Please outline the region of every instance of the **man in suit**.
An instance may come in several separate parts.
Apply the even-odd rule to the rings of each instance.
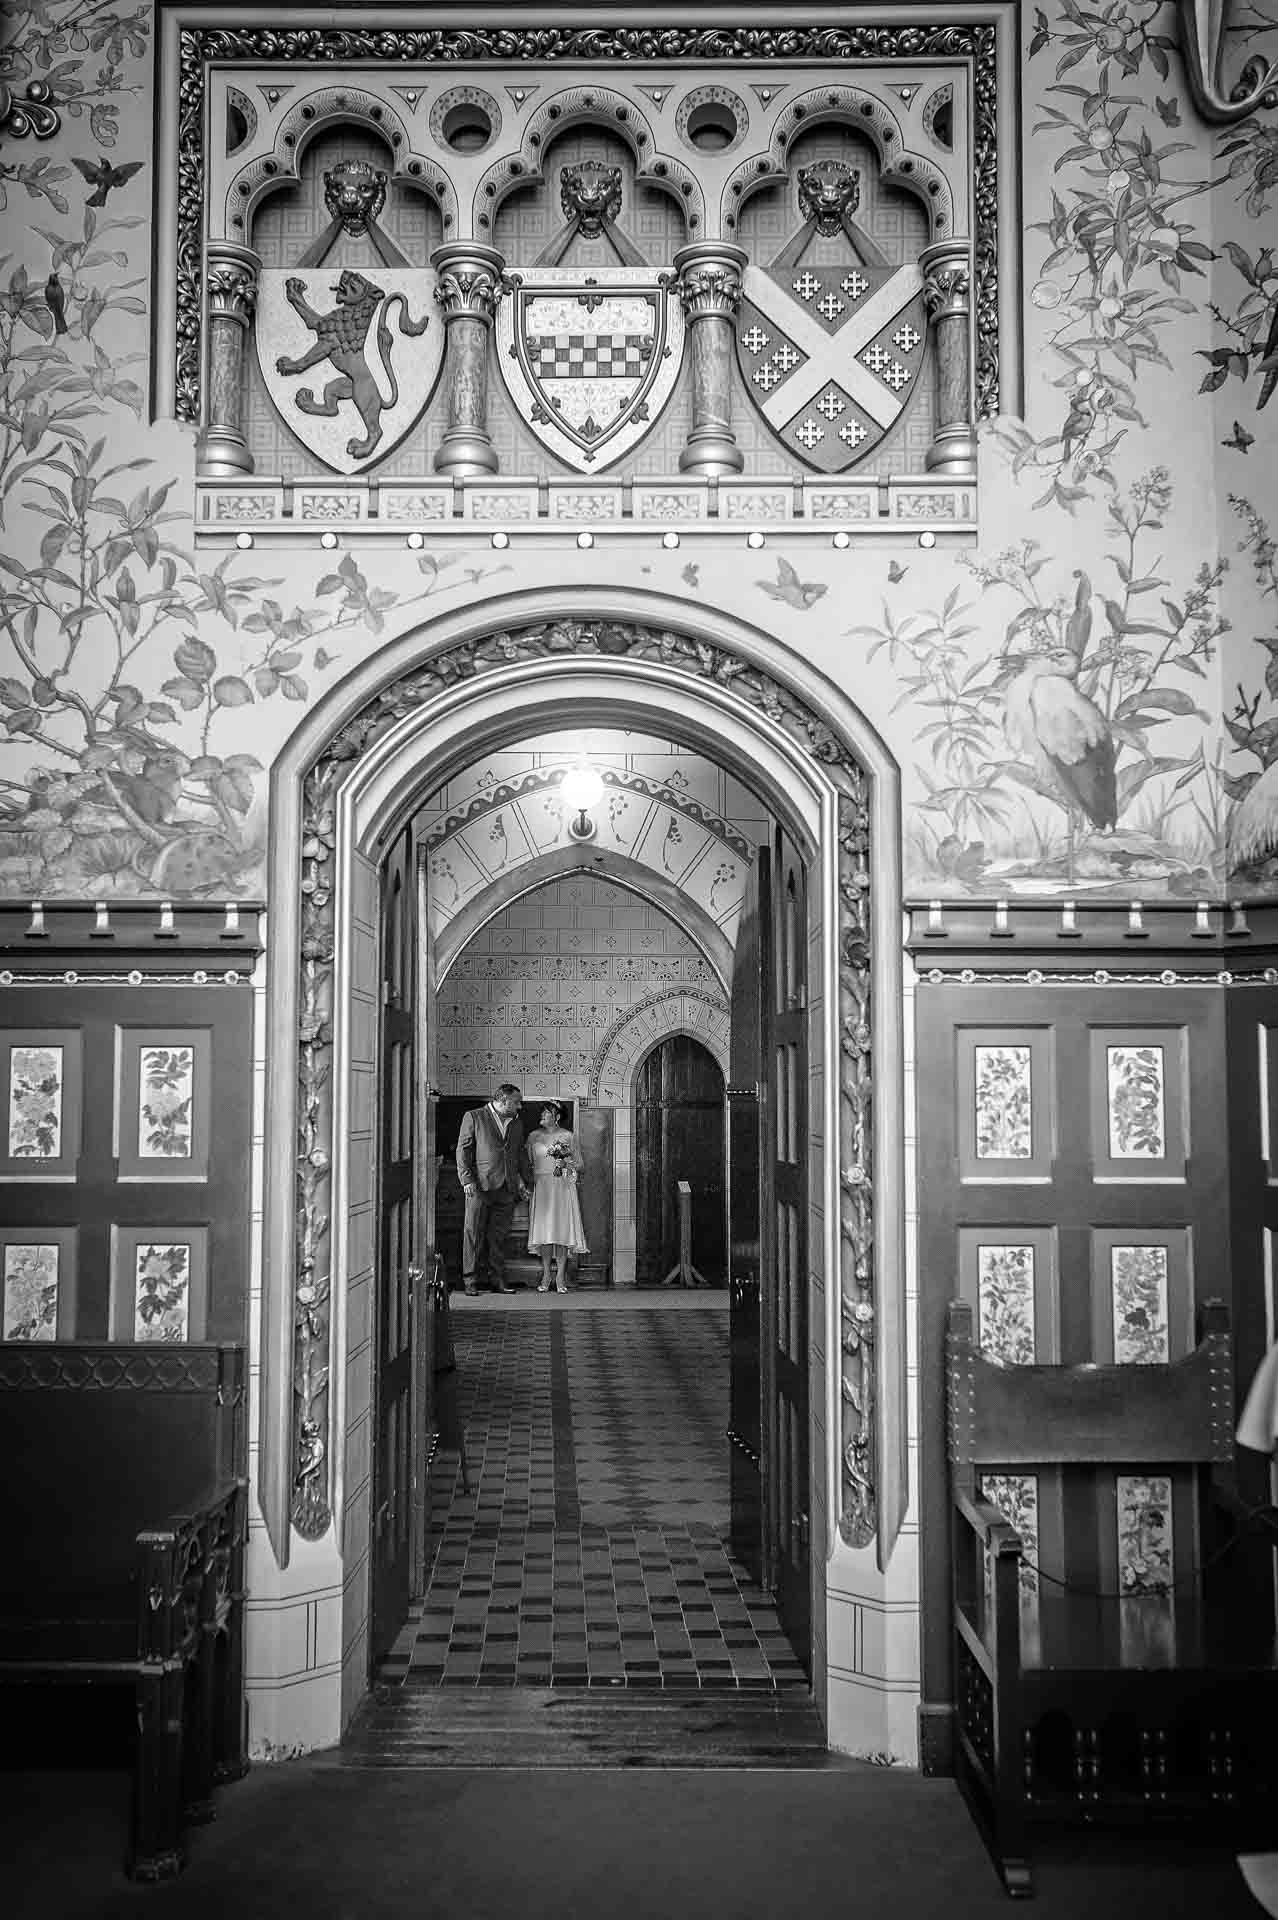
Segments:
[[[458,1139],[456,1163],[465,1198],[463,1241],[463,1287],[468,1296],[476,1294],[485,1273],[490,1291],[505,1294],[515,1291],[505,1281],[506,1240],[516,1202],[531,1191],[532,1171],[519,1116],[521,1091],[509,1082],[501,1084],[489,1104],[465,1113]]]

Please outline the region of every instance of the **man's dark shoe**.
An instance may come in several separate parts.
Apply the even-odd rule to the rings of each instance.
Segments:
[[[466,1282],[463,1285],[463,1291],[467,1296],[474,1297],[478,1294],[478,1288],[474,1283]]]

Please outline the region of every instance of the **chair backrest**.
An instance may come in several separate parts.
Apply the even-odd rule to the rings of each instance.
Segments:
[[[42,1618],[53,1609],[73,1617],[105,1607],[110,1618],[121,1601],[129,1612],[137,1533],[190,1510],[242,1467],[241,1441],[244,1418],[244,1356],[242,1348],[210,1344],[14,1343],[0,1347],[0,1456],[5,1462],[3,1495],[0,1499],[0,1616],[7,1620]]]
[[[1127,1364],[1063,1366],[1001,1365],[985,1359],[976,1342],[972,1304],[955,1300],[949,1304],[947,1324],[947,1447],[953,1467],[971,1469],[1027,1465],[1226,1464],[1233,1459],[1233,1406],[1231,1341],[1227,1308],[1219,1299],[1206,1302],[1199,1311],[1199,1343],[1185,1359],[1163,1366]]]

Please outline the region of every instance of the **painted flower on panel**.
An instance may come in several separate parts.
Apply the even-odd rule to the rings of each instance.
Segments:
[[[134,1337],[137,1341],[179,1342],[188,1338],[190,1303],[190,1246],[186,1243],[141,1245],[136,1254]]]
[[[1035,1250],[1031,1244],[981,1245],[978,1254],[978,1321],[981,1350],[987,1359],[1006,1365],[1032,1364],[1035,1358],[1034,1310]]]
[[[1117,1478],[1117,1554],[1120,1591],[1128,1596],[1170,1594],[1173,1583],[1173,1553],[1170,1479],[1166,1476],[1133,1475]]]
[[[1021,1595],[1036,1595],[1038,1591],[1038,1484],[1036,1475],[1021,1473],[992,1473],[981,1476],[981,1494],[1020,1534],[1024,1551],[1021,1567]]]
[[[56,1335],[59,1259],[59,1247],[55,1244],[11,1244],[6,1247],[4,1259],[3,1338],[7,1340],[54,1340]]]
[[[1114,1361],[1129,1364],[1164,1364],[1169,1358],[1167,1249],[1162,1246],[1113,1246],[1110,1255]]]
[[[59,1159],[62,1149],[63,1049],[55,1046],[16,1046],[12,1049],[9,1112],[9,1155],[15,1158]]]
[[[1108,1047],[1108,1092],[1110,1153],[1115,1158],[1161,1159],[1167,1152],[1165,1122],[1164,1071],[1163,1049],[1159,1047]]]
[[[190,1158],[192,1151],[192,1115],[194,1052],[190,1046],[170,1047],[144,1047],[141,1052],[138,1145],[140,1158]]]
[[[1031,1049],[1026,1046],[977,1046],[975,1052],[976,1156],[983,1159],[1030,1158],[1032,1151],[1031,1111]]]

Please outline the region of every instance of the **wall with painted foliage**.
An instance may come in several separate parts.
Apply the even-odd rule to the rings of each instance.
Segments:
[[[299,716],[356,659],[434,614],[573,573],[585,587],[622,578],[765,626],[851,691],[891,744],[905,771],[907,886],[924,894],[1097,888],[1187,896],[1266,889],[1278,847],[1278,462],[1274,458],[1278,252],[1270,243],[1278,194],[1278,119],[1264,111],[1219,134],[1197,116],[1184,83],[1173,8],[1156,0],[1048,0],[1023,16],[1025,410],[983,434],[980,543],[976,551],[795,550],[777,533],[766,553],[537,553],[514,561],[437,551],[197,553],[192,528],[193,433],[147,420],[154,23],[150,7],[18,0],[6,17],[5,106],[36,81],[64,105],[61,131],[47,141],[6,133],[0,152],[0,648],[0,888],[13,896],[251,896],[262,891],[268,767]],[[1267,0],[1243,0],[1227,61],[1274,44],[1276,22]]]

